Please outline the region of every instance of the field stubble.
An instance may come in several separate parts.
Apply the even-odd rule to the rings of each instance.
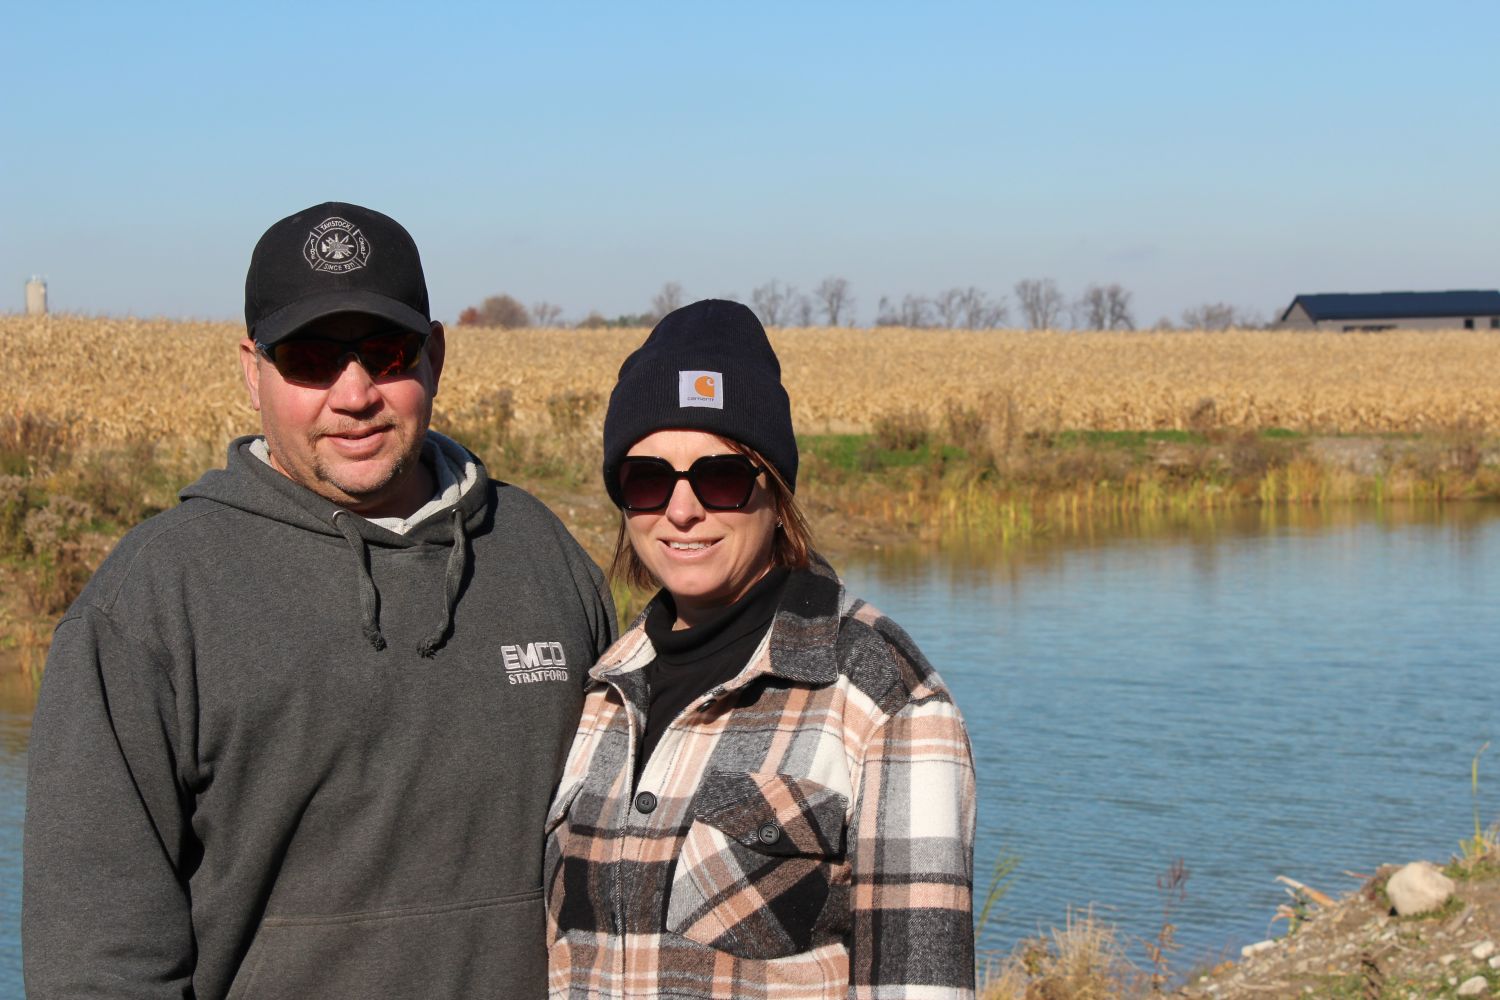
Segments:
[[[1208,420],[1223,428],[1289,428],[1321,433],[1420,432],[1459,427],[1482,431],[1500,429],[1500,336],[1481,331],[1356,334],[1269,332],[973,332],[881,329],[784,329],[772,332],[799,433],[868,432],[882,415],[913,411],[939,421],[953,404],[1010,411],[1022,431],[1187,429]],[[5,379],[0,380],[0,414],[30,414],[63,423],[70,446],[138,440],[224,441],[257,425],[245,397],[233,351],[243,329],[235,324],[55,317],[0,317],[0,335],[7,343]],[[582,425],[594,424],[624,356],[645,337],[642,330],[506,330],[453,328],[448,331],[448,363],[438,401],[440,416],[458,420],[507,400],[517,431],[535,431],[555,422],[557,407],[572,407]]]

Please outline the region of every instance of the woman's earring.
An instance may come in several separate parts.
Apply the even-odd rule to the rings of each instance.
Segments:
[[[783,520],[780,518],[778,518],[775,527],[779,529],[783,528]]]

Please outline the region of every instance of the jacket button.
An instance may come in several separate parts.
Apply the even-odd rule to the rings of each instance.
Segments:
[[[766,822],[759,827],[757,837],[761,844],[768,846],[775,845],[781,838],[782,832],[779,826],[772,822]]]
[[[641,813],[648,814],[654,811],[658,803],[657,797],[652,793],[648,791],[643,791],[636,796],[634,802],[636,809]]]

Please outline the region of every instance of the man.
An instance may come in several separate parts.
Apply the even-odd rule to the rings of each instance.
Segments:
[[[444,328],[432,320],[418,252],[407,231],[383,214],[331,202],[278,221],[255,246],[246,284],[247,329],[238,354],[264,436],[232,442],[226,469],[211,471],[181,493],[183,502],[124,537],[56,629],[34,722],[25,839],[23,946],[28,996],[46,998],[420,998],[542,995],[546,962],[540,876],[546,807],[576,724],[585,672],[614,636],[613,607],[600,573],[550,512],[516,488],[490,479],[474,455],[427,427],[444,363]]]

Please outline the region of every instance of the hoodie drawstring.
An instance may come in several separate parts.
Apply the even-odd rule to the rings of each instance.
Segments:
[[[445,578],[445,615],[442,624],[418,648],[419,655],[430,659],[450,635],[458,594],[467,566],[467,540],[464,528],[464,515],[460,509],[453,510],[453,545],[448,560]]]
[[[339,509],[333,513],[332,522],[347,542],[355,558],[363,622],[362,633],[375,651],[383,651],[387,644],[379,625],[379,595],[369,571],[369,551],[347,510]],[[453,544],[447,563],[444,584],[444,617],[442,622],[417,648],[423,658],[432,658],[451,633],[453,618],[459,592],[468,563],[467,541],[463,511],[455,507],[452,518]]]
[[[334,525],[344,537],[350,548],[356,563],[361,609],[363,614],[362,631],[366,639],[377,652],[385,649],[387,643],[378,625],[379,597],[369,570],[369,556],[367,546],[355,526],[349,519],[349,512],[339,509],[334,512],[332,519]],[[345,515],[344,519],[340,520],[340,515]]]

